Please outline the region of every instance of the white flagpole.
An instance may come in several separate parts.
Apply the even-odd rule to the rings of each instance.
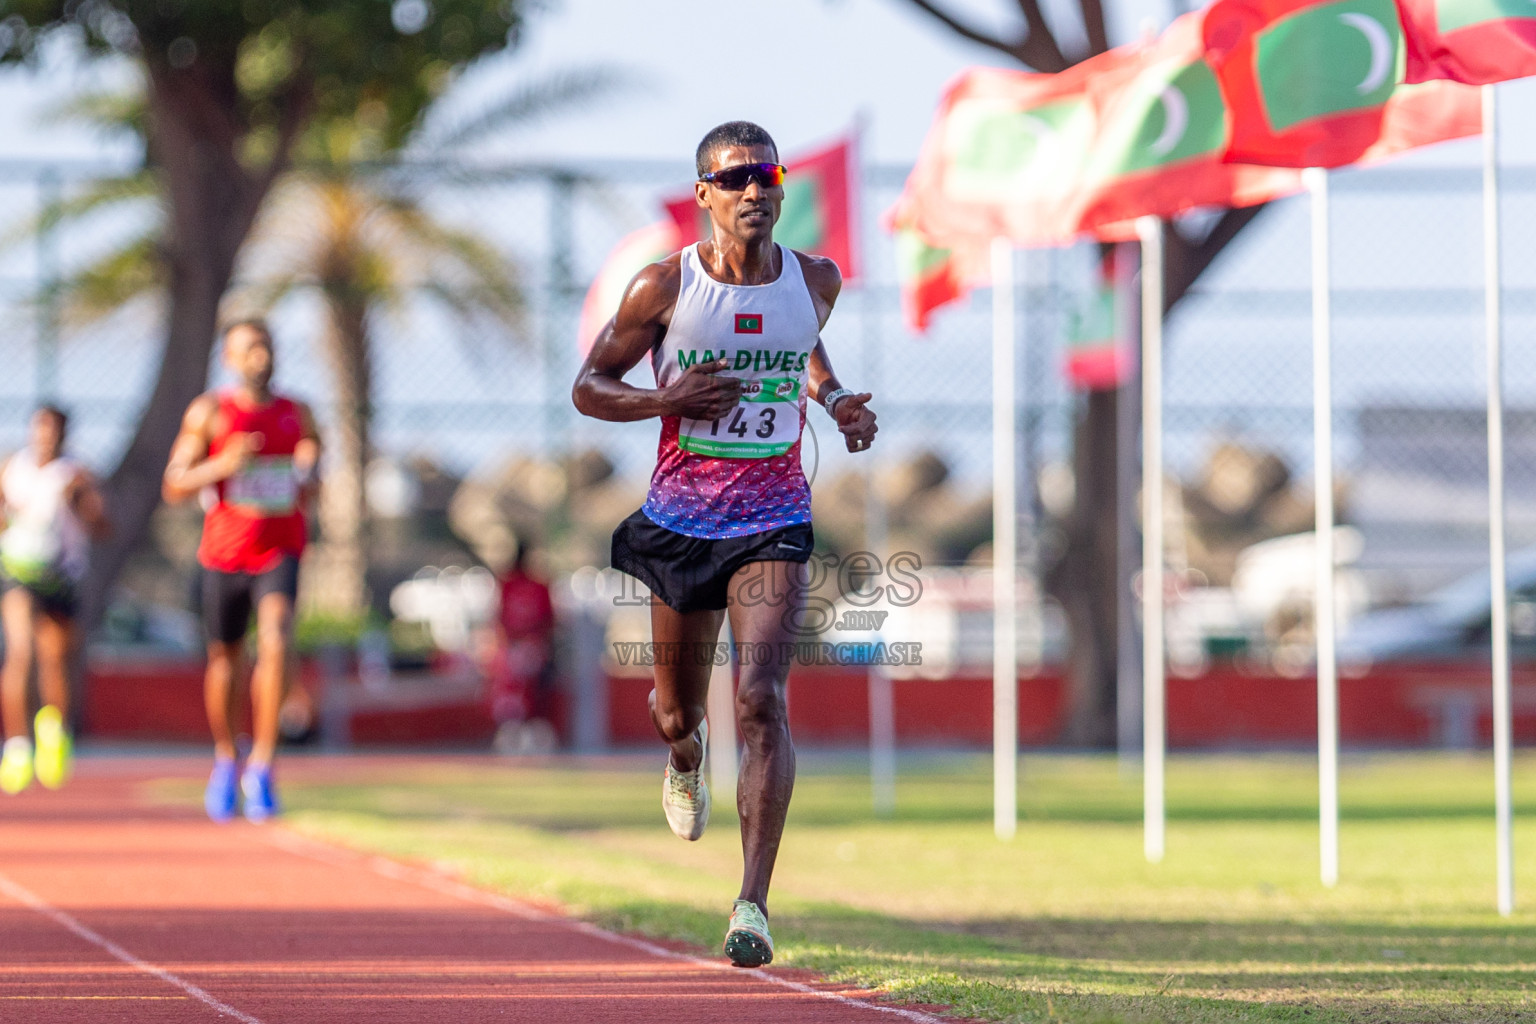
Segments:
[[[879,817],[889,817],[896,809],[897,764],[893,684],[888,668],[879,662],[869,664],[867,686],[869,709],[869,770],[873,813]],[[884,497],[877,490],[884,450],[881,446],[865,453],[865,550],[887,560],[887,510]],[[859,185],[851,208],[860,214],[852,237],[865,242],[864,231],[876,221],[867,215],[865,183],[869,177],[866,163],[872,119],[869,110],[860,110],[855,123],[849,163],[850,179]],[[861,296],[864,359],[867,387],[878,396],[884,379],[879,317],[872,286],[866,285]],[[882,630],[870,638],[877,643],[886,639]],[[860,246],[863,252],[874,251],[872,246]]]
[[[893,682],[888,669],[883,663],[871,662],[868,671],[869,730],[870,734],[869,766],[873,812],[880,817],[890,817],[896,810],[896,750]],[[876,493],[876,463],[872,462],[866,475],[866,549],[886,558],[886,511],[883,497]],[[871,639],[878,643],[886,639],[883,630],[877,630]],[[868,457],[872,459],[878,458],[872,451]]]
[[[1161,219],[1149,216],[1140,218],[1142,311],[1141,320],[1142,429],[1143,553],[1142,588],[1143,620],[1143,699],[1144,852],[1148,862],[1159,863],[1165,854],[1165,750],[1166,744],[1164,598],[1164,472],[1162,450],[1162,405],[1163,239]]]
[[[1500,915],[1512,915],[1514,905],[1511,761],[1512,738],[1507,576],[1505,549],[1505,466],[1504,462],[1501,307],[1501,277],[1496,86],[1482,86],[1484,158],[1484,226],[1486,313],[1487,426],[1489,471],[1493,733],[1495,779],[1497,852],[1497,904]]]
[[[1017,566],[1015,338],[1015,303],[1013,243],[999,237],[991,243],[991,265],[993,300],[993,574],[994,792],[994,828],[998,839],[1012,839],[1017,829]]]
[[[1317,677],[1320,822],[1320,875],[1323,886],[1336,886],[1339,877],[1338,802],[1338,762],[1339,744],[1334,567],[1334,529],[1331,379],[1330,236],[1327,169],[1310,167],[1304,174],[1311,196],[1313,322],[1315,539],[1315,620]]]

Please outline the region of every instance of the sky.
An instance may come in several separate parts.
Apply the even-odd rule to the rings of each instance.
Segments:
[[[837,135],[863,117],[866,153],[881,163],[910,163],[916,156],[942,85],[969,64],[1010,65],[1007,57],[954,35],[906,0],[776,0],[772,5],[725,0],[704,7],[690,0],[548,0],[532,13],[519,49],[469,70],[451,101],[470,103],[509,85],[564,70],[605,66],[625,73],[630,82],[610,100],[519,134],[494,157],[551,160],[622,159],[687,160],[702,133],[720,121],[743,118],[763,123],[787,151],[796,152]],[[6,157],[94,159],[133,156],[82,129],[58,125],[48,114],[61,97],[82,86],[125,80],[124,68],[82,65],[66,54],[55,54],[39,75],[16,69],[0,72],[0,133]],[[1163,0],[1110,0],[1111,34],[1120,43],[1150,27],[1166,25],[1176,12]],[[1504,154],[1509,162],[1536,162],[1536,118],[1505,115]],[[1010,29],[1016,11],[1010,0],[948,0],[949,5],[979,25]],[[1406,158],[1414,163],[1471,164],[1478,160],[1477,142],[1444,145]],[[1508,106],[1529,110],[1536,102],[1536,82],[1504,86]]]

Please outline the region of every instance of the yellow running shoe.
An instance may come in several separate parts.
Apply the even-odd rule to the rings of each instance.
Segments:
[[[35,770],[38,781],[46,788],[59,789],[69,777],[72,755],[72,742],[60,711],[52,705],[45,705],[38,711],[34,721],[34,730],[36,743]]]
[[[33,757],[32,742],[29,737],[21,736],[6,740],[0,758],[0,790],[12,795],[18,794],[29,786],[33,777]]]

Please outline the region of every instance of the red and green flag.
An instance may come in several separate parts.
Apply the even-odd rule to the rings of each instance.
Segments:
[[[578,346],[584,358],[604,325],[616,314],[625,291],[633,278],[647,265],[662,260],[680,248],[678,229],[670,218],[640,229],[624,237],[611,251],[586,293],[578,325]]]
[[[787,162],[781,216],[774,229],[774,240],[790,248],[831,259],[839,265],[845,284],[857,282],[860,272],[853,186],[854,143],[846,138],[812,154]],[[707,212],[699,207],[692,192],[666,200],[665,206],[685,245],[706,237],[708,230]]]
[[[897,274],[903,318],[907,328],[917,334],[926,332],[934,312],[941,307],[965,297],[974,287],[985,287],[989,282],[988,256],[983,247],[973,245],[953,248],[933,243],[912,227],[904,225],[899,221],[901,206],[886,225],[894,236]]]
[[[1067,244],[1079,233],[1071,212],[1093,131],[1093,113],[1087,90],[1094,60],[1057,74],[1045,75],[990,68],[970,68],[948,86],[906,188],[901,221],[932,242],[947,245],[949,240],[1006,237],[1024,247]]]
[[[1406,78],[1410,83],[1446,79],[1476,85],[1488,84],[1536,75],[1536,4],[1530,0],[1396,0],[1406,38]]]
[[[970,289],[958,272],[958,266],[951,249],[929,244],[917,231],[909,228],[897,228],[894,239],[901,306],[904,322],[915,333],[925,333],[935,310],[966,295]]]
[[[1331,167],[1378,159],[1418,146],[1481,132],[1480,101],[1474,89],[1447,81],[1405,86],[1405,44],[1394,0],[1218,0],[1203,14],[1207,59],[1215,71],[1232,118],[1232,134],[1226,161],[1289,167]]]
[[[1070,319],[1066,342],[1064,370],[1071,385],[1078,390],[1107,390],[1120,387],[1131,375],[1135,366],[1135,348],[1117,297],[1130,292],[1130,276],[1123,271],[1131,265],[1127,246],[1108,246],[1094,274],[1094,287]]]
[[[1178,17],[1162,36],[1147,44],[1117,48],[1094,59],[1095,71],[1088,88],[1095,113],[1095,129],[1077,199],[1079,226],[1103,237],[1124,237],[1123,223],[1144,215],[1169,217],[1200,206],[1234,207],[1252,205],[1301,190],[1300,173],[1292,169],[1230,163],[1224,160],[1231,137],[1229,113],[1214,70],[1206,61],[1201,12]]]

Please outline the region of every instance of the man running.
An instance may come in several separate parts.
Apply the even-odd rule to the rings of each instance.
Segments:
[[[25,789],[34,777],[47,788],[59,788],[68,777],[73,745],[68,731],[69,699],[68,667],[74,645],[78,589],[88,567],[90,539],[103,537],[109,529],[103,499],[90,472],[63,453],[68,421],[65,411],[45,404],[31,416],[29,446],[11,457],[0,472],[0,494],[3,498],[5,529],[0,539],[0,565],[3,569],[0,615],[4,621],[5,655],[0,675],[0,693],[6,738],[0,760],[0,790],[13,795]],[[41,706],[29,731],[28,681],[35,659]]]
[[[187,409],[164,476],[163,497],[173,503],[206,493],[207,510],[200,547],[202,617],[208,641],[205,704],[215,746],[215,763],[205,791],[205,810],[213,820],[226,821],[236,813],[238,783],[247,819],[263,822],[279,811],[271,773],[279,734],[279,712],[286,689],[299,561],[307,540],[304,506],[314,490],[320,444],[313,417],[307,405],[273,393],[270,386],[274,360],[272,336],[263,321],[247,319],[227,327],[223,336],[223,361],[241,382],[236,387],[199,396]],[[243,773],[237,773],[235,738],[235,685],[244,678],[246,637],[254,611],[258,650],[251,682],[253,742]]]
[[[786,249],[771,238],[783,198],[784,169],[771,136],[755,124],[737,121],[711,129],[697,148],[696,202],[710,214],[711,237],[641,271],[628,287],[618,312],[598,337],[573,386],[574,403],[583,414],[614,422],[661,418],[658,458],[646,503],[613,534],[612,564],[642,581],[652,593],[652,638],[658,651],[649,708],[655,728],[671,749],[663,780],[663,812],[676,835],[698,839],[707,823],[711,800],[703,778],[710,657],[727,611],[736,642],[778,652],[800,637],[812,536],[809,488],[799,461],[807,393],[837,421],[849,451],[867,450],[877,430],[868,395],[841,388],[819,337],[840,291],[842,274],[832,261]],[[745,745],[737,794],[744,858],[743,883],[729,922],[723,950],[735,965],[752,968],[772,961],[766,897],[793,787],[795,768],[785,701],[788,658],[743,661],[735,708]],[[649,355],[658,388],[644,389],[624,383],[625,373]]]

